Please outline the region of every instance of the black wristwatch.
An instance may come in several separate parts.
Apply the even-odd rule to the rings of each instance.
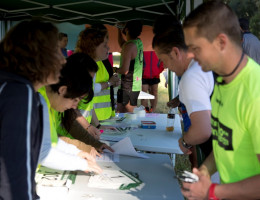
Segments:
[[[182,143],[183,147],[184,147],[188,149],[192,148],[192,145],[187,144],[184,140],[184,138],[182,138]]]
[[[95,127],[99,129],[101,126],[101,124],[99,124]]]

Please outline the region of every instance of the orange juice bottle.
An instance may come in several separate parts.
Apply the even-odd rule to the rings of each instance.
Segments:
[[[175,116],[175,112],[174,108],[170,108],[167,116],[167,121],[166,130],[169,131],[174,131],[174,124]]]

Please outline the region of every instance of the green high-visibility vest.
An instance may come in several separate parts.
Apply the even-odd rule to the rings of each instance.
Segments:
[[[48,109],[49,117],[50,127],[50,131],[52,146],[56,146],[56,145],[58,141],[58,137],[56,129],[57,125],[56,127],[55,114],[56,111],[55,111],[51,108],[49,100],[46,92],[46,88],[44,87],[43,87],[38,90],[38,91],[44,98],[46,102]]]
[[[112,110],[110,92],[110,87],[109,87],[94,95],[94,99],[93,97],[94,107],[98,120],[104,120],[109,119],[112,115],[113,111]],[[109,75],[102,61],[98,61],[97,63],[98,67],[98,70],[96,74],[96,78],[95,83],[107,82],[109,79]]]

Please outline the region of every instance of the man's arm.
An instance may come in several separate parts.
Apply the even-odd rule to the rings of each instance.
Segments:
[[[215,196],[219,199],[231,199],[229,200],[236,199],[260,199],[259,187],[260,183],[260,173],[259,175],[253,176],[238,182],[233,183],[216,185],[214,192]],[[182,193],[185,197],[189,198],[200,199],[207,199],[208,197],[208,193],[211,182],[208,176],[207,175],[207,171],[213,172],[214,171],[213,160],[214,156],[210,155],[203,164],[203,165],[198,172],[196,169],[193,169],[193,172],[199,176],[199,181],[195,183],[184,183],[183,181],[183,186]],[[259,161],[260,163],[260,154],[257,155]]]
[[[207,110],[205,111],[199,111],[191,113],[190,117],[191,123],[191,125],[189,129],[185,135],[184,134],[184,139],[186,143],[193,145],[201,144],[202,143],[208,140],[208,139],[211,135],[211,126],[210,117],[211,111]]]
[[[213,175],[217,170],[215,160],[213,150],[205,160],[201,166],[200,165],[199,171],[204,174],[204,175],[209,176]]]
[[[260,182],[260,174],[243,180],[238,182],[228,184],[218,185],[216,186],[215,191],[215,195],[220,199],[260,199],[260,194],[259,190]],[[260,163],[260,154],[257,155],[259,161]]]
[[[133,43],[128,43],[127,46],[126,44],[122,53],[122,62],[121,66],[117,71],[117,73],[122,74],[127,74],[129,70],[131,60],[135,58],[137,55],[137,48],[135,44]]]
[[[191,123],[191,125],[186,133],[183,137],[179,139],[179,145],[181,149],[184,153],[187,153],[187,149],[182,145],[182,140],[184,140],[186,144],[193,145],[201,144],[203,143],[209,139],[211,135],[211,131],[210,114],[211,112],[208,110],[204,110],[206,111],[199,111],[191,113],[190,117]]]

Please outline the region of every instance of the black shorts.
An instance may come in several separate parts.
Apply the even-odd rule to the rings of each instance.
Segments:
[[[146,85],[154,85],[160,83],[160,79],[158,78],[154,78],[150,79],[142,79],[142,84],[144,85],[148,84]]]
[[[137,102],[140,91],[130,91],[119,89],[117,93],[117,102],[123,104],[123,106],[127,105],[130,101],[130,105],[133,106],[137,106]]]

